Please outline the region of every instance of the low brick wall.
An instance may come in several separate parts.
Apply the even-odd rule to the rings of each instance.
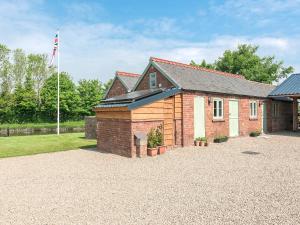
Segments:
[[[107,119],[98,119],[97,124],[97,142],[98,150],[103,151],[109,152],[115,154],[127,157],[136,157],[135,149],[132,148],[133,140],[131,130],[131,120]]]
[[[38,135],[47,134],[55,134],[57,133],[57,129],[55,128],[3,128],[1,129],[0,130],[0,137],[15,136]],[[60,133],[73,133],[84,132],[85,129],[83,128],[60,128]]]
[[[89,116],[85,117],[85,137],[88,139],[96,139],[97,137],[97,120],[95,116]]]

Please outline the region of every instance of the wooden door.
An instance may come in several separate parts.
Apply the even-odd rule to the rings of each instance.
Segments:
[[[230,100],[229,103],[229,135],[230,137],[234,137],[239,136],[239,107],[238,100]]]
[[[194,99],[194,139],[198,137],[205,137],[205,104],[204,97],[198,96],[197,95]]]

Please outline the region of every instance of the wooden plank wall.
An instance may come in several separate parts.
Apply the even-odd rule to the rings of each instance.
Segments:
[[[166,99],[165,98],[163,110],[164,112],[164,132],[163,130],[164,136],[164,144],[168,146],[173,146],[174,142],[174,97],[170,97]]]
[[[175,107],[174,105],[175,109],[175,119],[182,119],[182,94],[179,94],[175,96]]]
[[[111,108],[100,108],[95,110],[96,112],[96,118],[99,119],[123,119],[130,120],[131,118],[131,112],[125,107],[113,107]]]
[[[144,106],[143,107],[132,110],[132,120],[145,120],[149,121],[154,120],[163,120],[164,116],[164,109],[163,111],[164,104],[164,100],[161,100]]]
[[[159,121],[159,120],[163,121],[164,144],[168,146],[172,146],[176,144],[175,135],[175,120],[182,120],[182,95],[178,93],[178,95],[167,98],[144,106],[133,110],[128,112],[127,107],[98,109],[96,114],[97,118],[102,119],[127,119],[135,121]]]

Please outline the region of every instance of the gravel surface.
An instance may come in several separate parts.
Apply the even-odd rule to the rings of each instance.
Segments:
[[[81,150],[37,155],[24,157],[0,159],[0,224],[28,225],[33,224],[62,225],[81,224],[203,224],[300,224],[300,135],[281,134],[255,138],[246,137],[232,139],[222,144],[211,144],[208,148],[200,147],[195,147],[172,150],[161,156],[155,158],[131,159],[95,151]]]

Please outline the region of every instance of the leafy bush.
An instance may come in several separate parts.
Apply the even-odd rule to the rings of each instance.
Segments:
[[[219,136],[215,138],[214,139],[214,143],[219,143],[228,141],[228,137],[226,136]]]
[[[197,137],[196,139],[195,137],[195,141],[201,141],[201,137]]]
[[[250,132],[249,136],[252,137],[256,137],[261,135],[261,132],[259,131],[252,131],[254,132]]]
[[[163,142],[162,128],[160,125],[159,127],[155,129],[153,127],[148,134],[147,145],[148,148],[156,148],[157,146],[161,146]]]

